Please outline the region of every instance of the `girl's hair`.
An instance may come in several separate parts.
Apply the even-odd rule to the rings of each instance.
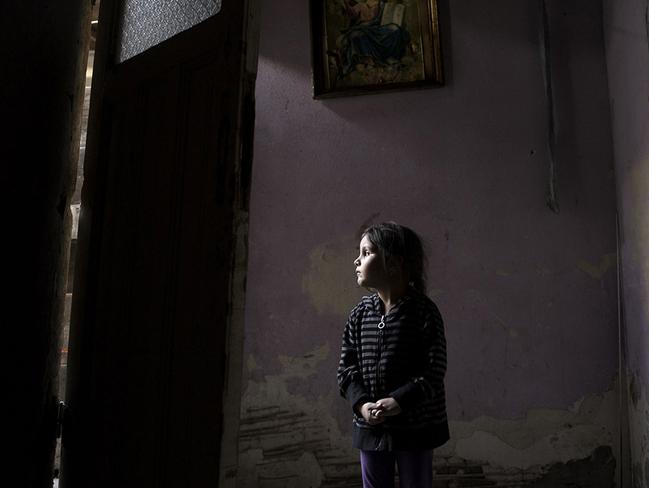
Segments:
[[[372,225],[364,231],[361,238],[365,236],[376,248],[382,252],[386,260],[392,256],[403,258],[403,268],[408,278],[410,285],[418,291],[425,294],[427,286],[426,265],[426,257],[421,238],[412,229],[393,222],[386,222]]]

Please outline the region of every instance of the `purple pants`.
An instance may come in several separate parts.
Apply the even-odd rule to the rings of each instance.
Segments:
[[[415,451],[368,451],[360,450],[360,456],[363,484],[363,488],[393,488],[395,484],[395,463],[398,468],[400,488],[431,488],[433,479],[432,460],[433,450]]]

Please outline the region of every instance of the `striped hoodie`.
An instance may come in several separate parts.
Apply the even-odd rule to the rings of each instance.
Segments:
[[[341,395],[348,400],[354,413],[353,424],[353,443],[356,448],[367,450],[399,450],[430,449],[440,446],[449,439],[444,383],[446,368],[446,344],[443,321],[436,305],[425,295],[411,288],[385,315],[384,304],[377,294],[363,297],[359,304],[350,312],[343,335],[341,353],[337,377]],[[392,396],[403,410],[399,415],[387,417],[384,423],[372,426],[357,414],[354,407],[361,403],[377,400]]]

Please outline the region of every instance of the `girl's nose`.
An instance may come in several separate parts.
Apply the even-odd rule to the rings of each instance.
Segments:
[[[356,258],[353,263],[355,266],[359,266],[360,264],[360,262],[358,258]]]

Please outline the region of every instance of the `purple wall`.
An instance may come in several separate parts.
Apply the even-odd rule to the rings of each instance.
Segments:
[[[649,420],[646,414],[649,410],[647,390],[649,383],[649,332],[646,327],[649,314],[649,206],[649,110],[647,105],[649,93],[649,73],[648,4],[646,0],[631,0],[617,1],[605,0],[605,13],[606,57],[607,61],[619,211],[621,222],[621,248],[626,344],[625,351],[625,365],[628,376],[629,418],[632,473],[635,486],[649,486]]]
[[[617,436],[616,384],[617,362],[615,197],[600,5],[589,0],[550,1],[551,34],[558,131],[558,193],[561,212],[555,215],[545,204],[547,177],[547,111],[538,34],[540,19],[537,2],[464,0],[441,2],[447,85],[443,88],[316,101],[312,100],[307,1],[279,0],[262,7],[246,315],[246,343],[238,486],[349,486],[356,477],[356,455],[349,447],[349,409],[338,396],[335,378],[341,332],[348,312],[363,292],[355,287],[352,265],[360,229],[370,222],[392,219],[418,230],[430,246],[430,291],[446,321],[449,361],[447,380],[448,408],[453,440],[436,455],[437,470],[444,464],[448,479],[470,464],[495,481],[517,480],[523,485],[546,478],[549,466],[566,470],[570,460],[597,460],[611,479]]]

